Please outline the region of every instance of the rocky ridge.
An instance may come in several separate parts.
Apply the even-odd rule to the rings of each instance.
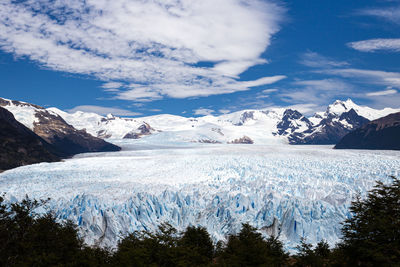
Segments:
[[[22,124],[15,120],[13,114],[0,106],[0,172],[6,170],[25,165],[43,162],[54,162],[60,160],[59,153],[55,148]]]
[[[0,98],[0,105],[14,114],[15,118],[51,145],[58,151],[60,156],[65,157],[69,157],[75,154],[89,152],[117,151],[121,149],[117,146],[107,142],[100,138],[92,136],[83,129],[78,130],[68,123],[58,114],[37,105],[27,103],[18,101],[14,101]]]
[[[344,136],[340,141],[335,147],[337,149],[364,149],[387,150],[400,150],[400,112],[398,112],[370,122]]]

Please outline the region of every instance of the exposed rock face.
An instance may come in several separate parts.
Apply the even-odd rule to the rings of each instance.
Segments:
[[[140,126],[134,131],[132,131],[126,134],[123,138],[126,139],[138,139],[142,137],[142,136],[149,135],[153,132],[155,131],[148,123],[144,122],[142,122],[144,123]]]
[[[400,112],[398,112],[370,122],[360,128],[355,130],[343,137],[340,141],[335,147],[337,149],[371,149],[394,150],[400,150]]]
[[[236,126],[240,126],[242,125],[247,121],[251,119],[254,119],[254,112],[252,111],[247,111],[245,112],[241,115],[239,123],[235,124]]]
[[[0,172],[8,169],[15,168],[20,166],[42,162],[53,162],[61,160],[57,155],[59,153],[49,144],[26,127],[17,121],[15,119],[12,113],[0,106]]]
[[[352,125],[351,129],[355,129],[359,128],[369,122],[369,120],[357,114],[355,110],[353,109],[352,109],[349,111],[344,113],[340,116],[339,121],[345,121],[350,125]],[[348,126],[347,128],[349,128]]]
[[[222,136],[224,136],[224,134],[221,130],[220,128],[212,128],[211,131],[215,132],[221,135]]]
[[[305,135],[304,133],[310,132],[313,127],[312,123],[303,115],[299,112],[291,109],[287,109],[284,113],[281,121],[277,125],[278,131],[273,134],[283,136],[287,136],[289,143],[294,144],[302,143]]]
[[[252,144],[255,142],[252,139],[246,136],[241,137],[243,138],[236,139],[230,142],[227,143],[229,144]]]
[[[292,144],[334,144],[338,142],[343,137],[354,129],[359,127],[369,122],[369,120],[359,115],[352,109],[349,111],[343,113],[339,116],[329,113],[327,117],[321,120],[319,124],[307,130],[300,134],[292,135],[290,140]]]
[[[221,144],[221,142],[219,141],[207,139],[202,139],[197,142],[201,143],[214,144]]]
[[[286,109],[284,113],[281,122],[279,122],[277,126],[279,135],[283,135],[285,132],[292,133],[296,130],[300,128],[300,126],[298,123],[294,123],[294,122],[299,121],[303,122],[307,129],[311,129],[312,127],[312,123],[304,116],[299,112],[295,110],[290,109]]]
[[[39,106],[23,102],[0,99],[0,106],[10,110],[15,114],[22,113],[25,115],[20,118],[25,120],[29,115],[32,117],[30,123],[32,126],[31,130],[50,144],[57,150],[59,156],[64,157],[68,157],[78,153],[93,152],[115,151],[119,151],[120,148],[101,139],[88,134],[85,130],[77,130],[72,126],[65,122],[63,118],[57,114],[49,111]]]
[[[56,148],[64,153],[64,156],[71,156],[75,154],[89,152],[118,151],[120,150],[120,148],[101,139],[88,134],[85,130],[77,130],[73,127],[65,122],[60,116],[52,114],[47,111],[35,113],[39,121],[34,123],[34,127],[33,131],[55,147]]]

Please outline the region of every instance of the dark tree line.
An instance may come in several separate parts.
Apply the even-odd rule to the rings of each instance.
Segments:
[[[388,185],[378,182],[374,189],[370,191],[366,199],[357,198],[352,204],[350,209],[354,216],[343,223],[341,242],[331,249],[327,243],[323,240],[314,247],[303,239],[298,247],[298,253],[290,256],[284,251],[282,243],[275,237],[266,238],[249,224],[243,224],[241,231],[237,234],[228,236],[227,241],[214,244],[205,228],[199,227],[189,227],[181,234],[169,224],[162,224],[156,232],[143,231],[131,233],[120,241],[114,251],[85,245],[78,235],[77,227],[71,222],[59,223],[51,213],[40,215],[33,213],[37,207],[44,205],[46,201],[38,201],[27,198],[18,203],[8,204],[0,196],[0,266],[196,266],[339,266],[400,266],[400,180],[393,177],[393,182]]]

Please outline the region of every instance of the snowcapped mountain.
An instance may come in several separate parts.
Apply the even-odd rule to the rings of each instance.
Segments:
[[[333,104],[329,105],[324,113],[317,113],[309,119],[313,123],[313,127],[296,136],[292,136],[291,143],[300,144],[335,144],[341,140],[341,138],[350,132],[362,126],[370,121],[399,111],[395,109],[387,108],[380,110],[373,109],[365,106],[359,106],[349,99],[345,101],[336,100]]]
[[[0,106],[0,172],[9,169],[15,168],[20,166],[42,162],[50,162],[59,161],[60,159],[57,155],[53,147],[22,124],[15,120],[13,114]]]
[[[374,109],[366,106],[360,106],[354,103],[351,99],[348,99],[345,101],[336,100],[333,104],[329,105],[326,111],[323,116],[325,118],[329,116],[330,115],[334,115],[339,116],[344,113],[349,111],[352,109],[359,115],[371,121],[388,115],[392,113],[400,112],[399,111],[400,109],[386,108],[385,108],[381,110]]]
[[[56,113],[39,106],[20,101],[16,101],[0,98],[0,106],[6,109],[12,113],[17,121],[21,123],[43,139],[48,143],[51,144],[56,151],[58,156],[63,157],[68,157],[79,153],[105,151],[118,151],[120,148],[101,139],[93,136],[82,130],[78,130],[69,124],[60,116]]]
[[[308,118],[296,110],[281,108],[274,108],[263,110],[245,110],[219,116],[208,115],[203,117],[193,118],[164,114],[145,117],[131,118],[116,117],[111,114],[104,116],[92,113],[78,111],[71,114],[55,108],[45,109],[41,107],[23,102],[0,99],[0,104],[12,112],[17,120],[36,132],[49,121],[63,121],[63,123],[102,139],[147,138],[154,135],[160,135],[172,142],[226,143],[283,144],[335,144],[346,134],[372,120],[400,111],[395,109],[387,108],[380,110],[358,105],[349,99],[345,101],[338,100],[328,106],[325,112],[319,112]]]
[[[272,134],[277,131],[276,127],[285,109],[276,109],[268,111],[252,110],[241,111],[216,117],[211,115],[197,118],[188,118],[180,116],[170,115],[165,114],[138,118],[124,118],[116,117],[110,114],[104,117],[93,113],[76,112],[72,114],[67,113],[55,108],[50,108],[49,110],[58,114],[64,118],[68,123],[79,129],[84,129],[93,135],[98,137],[105,138],[120,139],[134,136],[138,137],[150,134],[160,134],[167,135],[172,141],[214,143],[227,143],[244,136],[248,136],[257,143],[285,143],[285,138]],[[144,129],[147,134],[142,134]]]
[[[351,99],[344,101],[338,100],[328,106],[326,111],[317,113],[309,119],[296,110],[280,108],[274,108],[267,110],[245,110],[219,116],[210,115],[196,118],[189,118],[166,114],[137,118],[124,118],[116,117],[110,114],[104,117],[94,113],[76,112],[72,114],[64,112],[56,108],[48,108],[52,112],[58,114],[77,129],[84,129],[91,134],[98,137],[115,139],[128,138],[136,138],[156,134],[161,134],[175,142],[226,143],[232,143],[236,140],[246,140],[251,143],[260,144],[288,143],[293,144],[335,144],[346,134],[372,120],[400,110],[388,108],[378,110],[355,104]]]

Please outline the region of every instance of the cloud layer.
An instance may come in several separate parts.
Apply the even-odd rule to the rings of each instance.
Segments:
[[[119,116],[135,116],[142,115],[142,113],[132,112],[132,111],[119,108],[114,108],[106,107],[91,105],[80,105],[82,106],[77,106],[73,108],[68,110],[68,112],[73,113],[79,111],[86,112],[90,112],[98,114],[103,115],[111,114]]]
[[[393,6],[382,8],[373,8],[361,10],[359,13],[362,15],[372,16],[389,21],[398,24],[400,24],[400,5],[395,5],[397,6]]]
[[[369,39],[371,40],[366,40],[362,41],[352,42],[347,45],[351,47],[351,48],[364,52],[374,52],[380,50],[385,50],[399,52],[400,50],[400,39]]]
[[[227,93],[246,90],[250,87],[270,83],[272,78],[267,78],[245,83],[238,82],[238,75],[252,66],[265,63],[261,56],[270,43],[272,35],[278,31],[284,10],[275,3],[256,0],[221,0],[217,3],[213,0],[192,1],[188,0],[95,0],[28,0],[22,1],[2,0],[0,4],[0,48],[17,56],[24,56],[50,69],[72,73],[92,75],[105,81],[113,82],[104,86],[105,90],[114,92],[119,99],[146,101],[162,98],[166,96],[179,98]],[[114,82],[120,82],[131,85],[128,90],[124,90],[122,85]],[[203,63],[208,63],[206,68]]]

